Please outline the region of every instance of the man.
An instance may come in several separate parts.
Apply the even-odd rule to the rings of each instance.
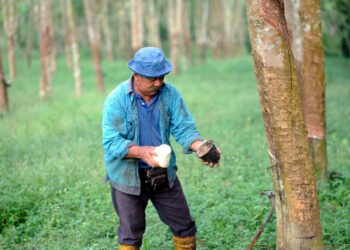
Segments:
[[[164,144],[170,145],[169,138],[171,133],[177,142],[183,147],[185,153],[190,153],[204,147],[203,140],[196,128],[195,123],[183,99],[174,86],[164,82],[164,77],[172,70],[172,66],[160,49],[152,47],[146,47],[139,50],[133,59],[129,61],[128,66],[133,72],[132,77],[118,86],[109,95],[105,100],[102,125],[103,137],[104,156],[107,174],[111,187],[112,201],[120,222],[118,233],[118,241],[122,250],[139,249],[142,243],[142,237],[145,230],[145,209],[149,199],[153,203],[162,221],[169,226],[174,236],[175,249],[195,249],[195,241],[196,225],[190,214],[188,206],[179,181],[176,175],[176,161],[174,152],[172,151],[168,168],[160,168],[156,158],[155,147]],[[219,166],[220,152],[213,147],[212,151],[217,158],[213,161],[202,158],[203,162],[210,167]]]

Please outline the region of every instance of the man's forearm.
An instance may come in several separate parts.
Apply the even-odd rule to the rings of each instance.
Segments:
[[[157,154],[154,150],[154,147],[150,146],[139,146],[133,145],[128,148],[128,152],[125,157],[126,158],[134,158],[143,160],[143,161],[151,167],[157,167],[160,165],[159,164],[154,158],[154,156],[157,156]]]
[[[126,158],[135,158],[140,159],[142,158],[142,154],[141,152],[142,150],[140,146],[133,145],[128,148],[128,152],[125,157]]]

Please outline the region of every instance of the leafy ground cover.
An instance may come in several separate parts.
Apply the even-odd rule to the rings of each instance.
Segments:
[[[35,60],[29,69],[20,61],[19,75],[10,89],[11,111],[0,119],[0,249],[114,249],[116,245],[117,220],[111,204],[108,185],[103,183],[104,170],[102,158],[100,121],[104,95],[96,93],[93,70],[90,60],[84,60],[82,65],[84,92],[81,99],[74,98],[72,73],[65,68],[63,58],[58,63],[58,70],[53,79],[53,93],[46,101],[40,101],[38,97],[39,62]],[[263,126],[251,57],[247,56],[233,60],[215,61],[195,66],[179,76],[168,75],[167,81],[175,84],[182,93],[196,120],[198,128],[203,136],[214,139],[223,152],[222,165],[216,169],[205,168],[193,155],[183,155],[180,147],[174,144],[178,157],[179,175],[198,228],[198,249],[245,249],[270,208],[268,199],[259,195],[260,191],[271,190],[272,185]],[[350,60],[336,58],[327,58],[327,120],[329,171],[333,172],[331,180],[326,184],[319,184],[319,193],[325,249],[350,249],[350,137],[349,133],[350,115]],[[147,228],[142,249],[172,249],[171,234],[165,225],[161,223],[152,205],[147,208]],[[107,92],[130,75],[124,63],[104,63],[104,69]],[[271,221],[257,243],[255,249],[275,249],[275,221]]]

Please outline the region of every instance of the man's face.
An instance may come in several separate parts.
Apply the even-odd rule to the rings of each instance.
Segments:
[[[160,90],[164,83],[164,76],[157,78],[144,78],[137,74],[134,74],[134,82],[133,80],[135,90],[142,96],[153,96],[157,94]]]

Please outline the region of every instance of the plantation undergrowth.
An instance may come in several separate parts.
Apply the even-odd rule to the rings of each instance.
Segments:
[[[81,99],[74,98],[73,74],[65,69],[63,57],[58,63],[58,69],[53,79],[52,94],[46,101],[39,101],[38,88],[40,72],[39,62],[35,60],[29,69],[21,61],[19,65],[18,76],[9,90],[10,112],[0,118],[0,249],[116,249],[117,218],[112,207],[108,185],[103,183],[104,169],[102,158],[100,121],[104,96],[96,92],[92,65],[87,58],[82,65],[84,93]],[[243,249],[247,247],[270,208],[268,198],[258,195],[262,191],[271,190],[272,184],[263,125],[251,58],[247,56],[235,60],[213,61],[193,67],[179,76],[169,75],[165,80],[175,84],[183,95],[196,120],[198,129],[204,137],[214,139],[223,152],[221,167],[214,169],[206,168],[192,155],[183,155],[180,147],[174,143],[179,169],[178,173],[198,229],[198,249]],[[350,249],[350,137],[349,133],[350,115],[350,60],[336,58],[327,58],[327,125],[329,170],[332,178],[327,184],[318,184],[325,249]],[[151,203],[147,209],[147,226],[142,249],[172,249],[171,233],[158,217]],[[125,63],[105,63],[103,67],[107,92],[130,75]],[[255,249],[275,249],[275,219],[272,220],[257,243]]]

